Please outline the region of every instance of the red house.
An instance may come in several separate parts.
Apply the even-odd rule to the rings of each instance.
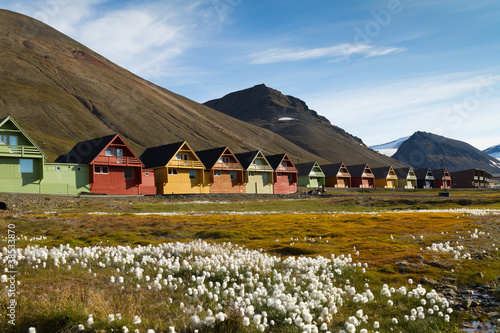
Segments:
[[[453,188],[452,187],[452,179],[450,174],[447,169],[435,169],[431,171],[434,177],[434,188],[447,189]]]
[[[59,156],[55,161],[59,163],[70,163],[89,164],[90,193],[102,194],[123,195],[156,194],[154,171],[152,170],[143,169],[144,165],[119,134],[116,134],[85,141],[77,143],[67,154]]]
[[[374,187],[374,175],[368,164],[358,164],[360,165],[347,166],[348,171],[351,175],[351,186],[354,187],[366,188],[370,188]]]
[[[266,156],[266,158],[273,169],[274,194],[288,194],[297,192],[298,171],[293,163],[286,153],[285,154],[281,154]]]

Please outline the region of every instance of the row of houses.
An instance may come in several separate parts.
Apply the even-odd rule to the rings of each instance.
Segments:
[[[250,193],[285,194],[297,192],[297,186],[314,189],[328,187],[344,188],[351,187],[372,188],[452,188],[451,175],[445,170],[438,170],[405,168],[395,169],[391,167],[371,168],[366,164],[346,166],[342,163],[321,165],[315,162],[294,164],[287,154],[265,155],[260,151],[256,151],[234,154],[228,146],[195,152],[186,141],[148,148],[140,156],[136,155],[119,134],[79,142],[66,154],[60,156],[52,163],[46,162],[47,156],[40,148],[12,118],[9,116],[0,120],[0,192],[59,194],[75,194],[86,192],[99,194],[132,195],[210,193]],[[459,174],[471,178],[471,182],[454,183],[455,186],[485,187],[491,176],[479,169],[479,175],[474,171]]]

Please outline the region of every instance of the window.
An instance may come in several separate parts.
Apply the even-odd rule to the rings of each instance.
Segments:
[[[262,161],[260,159],[256,159],[255,161],[254,159],[254,164],[258,165],[262,165]]]
[[[123,155],[123,149],[115,148],[107,148],[105,151],[105,155],[108,156],[115,156],[122,157]]]
[[[253,177],[254,176],[254,172],[252,171],[250,171],[249,174],[249,176]]]
[[[197,174],[196,170],[189,170],[189,178],[191,179],[195,179],[197,178]]]
[[[179,153],[177,154],[176,154],[175,158],[178,160],[188,160],[188,154],[183,154]]]
[[[55,166],[55,170],[57,171],[61,171],[61,166]]]
[[[290,172],[288,175],[288,180],[290,181],[294,180],[292,179],[292,175]]]
[[[109,172],[109,170],[107,166],[95,166],[94,169],[94,173],[97,174],[108,174]]]
[[[222,163],[230,163],[230,158],[228,157],[222,157],[218,160]]]
[[[221,170],[215,170],[214,173],[215,176],[221,176]],[[195,170],[190,170],[193,171]]]
[[[9,144],[12,145],[18,145],[18,140],[17,136],[9,136]]]
[[[171,175],[176,175],[178,174],[177,169],[168,169],[168,174]]]
[[[19,159],[20,174],[21,173],[33,173],[33,160],[31,159]]]
[[[0,144],[8,144],[8,136],[6,135],[0,135]]]
[[[236,180],[236,172],[234,171],[230,171],[230,179],[232,180]]]
[[[265,182],[267,182],[268,178],[268,174],[264,172],[263,174],[262,172],[262,180]]]
[[[281,178],[282,177],[282,173],[280,172],[278,172],[277,175],[277,177]]]
[[[116,149],[116,156],[121,157],[123,156],[123,149]]]
[[[13,145],[18,145],[18,141],[17,136],[10,135],[0,135],[0,144],[3,144],[8,145],[6,144]]]
[[[285,167],[287,167],[287,163],[285,160],[283,163],[282,161],[282,166]]]
[[[127,179],[134,179],[134,168],[130,167],[125,167],[124,170],[124,178]]]
[[[105,151],[105,155],[108,156],[113,156],[113,149],[111,148],[107,148]]]

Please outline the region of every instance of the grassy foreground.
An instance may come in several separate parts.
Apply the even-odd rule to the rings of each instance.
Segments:
[[[330,308],[330,317],[313,312],[327,303],[309,305],[298,315],[307,318],[307,311],[311,311],[318,328],[324,322],[331,333],[346,330],[351,317],[358,318],[357,332],[364,328],[369,332],[459,332],[459,326],[463,319],[454,311],[447,322],[442,316],[426,314],[425,319],[415,321],[403,319],[423,303],[393,291],[390,299],[380,294],[384,284],[396,290],[402,287],[412,291],[424,276],[436,279],[456,278],[458,286],[496,281],[500,271],[500,216],[452,211],[428,212],[382,212],[390,208],[431,208],[428,199],[362,197],[358,198],[323,198],[267,201],[259,200],[216,202],[174,202],[106,201],[86,199],[85,205],[62,207],[52,212],[34,211],[30,213],[0,213],[0,228],[4,233],[3,241],[6,247],[9,226],[16,226],[16,247],[32,260],[20,260],[18,266],[15,326],[0,320],[0,332],[28,332],[29,327],[36,327],[38,332],[77,332],[79,323],[85,325],[84,332],[125,332],[123,325],[129,330],[169,332],[171,326],[178,332],[261,332],[262,317],[255,317],[258,309],[274,320],[274,325],[262,326],[267,332],[304,332],[308,327],[283,323],[293,319],[290,313],[283,314],[270,305],[259,305],[258,282],[270,288],[267,293],[275,292],[281,283],[284,291],[304,302],[309,296],[312,303],[315,298],[302,289],[311,290],[320,282],[326,290],[326,279],[344,291],[342,305],[336,300],[336,313]],[[162,249],[162,244],[178,242],[185,244],[199,239],[223,247],[204,252],[197,247],[170,255],[190,263],[177,269],[146,263],[148,255],[126,252],[133,248]],[[247,260],[249,266],[225,273],[213,267],[211,260],[229,243],[243,246]],[[256,310],[254,314],[236,312],[238,308],[249,309],[248,304],[235,306],[235,300],[214,300],[215,284],[225,282],[238,293],[244,283],[245,296]],[[331,258],[332,254],[352,259],[348,264],[332,267],[318,261],[310,261],[307,267],[318,265],[311,277],[305,267],[290,269],[285,258]],[[67,258],[56,261],[28,251],[46,248],[69,254]],[[470,204],[477,208],[498,208],[498,198],[488,196]],[[355,296],[369,288],[375,297],[364,305],[356,301]],[[7,319],[9,299],[6,293],[2,293],[0,316]],[[260,261],[270,260],[274,265],[270,272],[252,264],[253,257]],[[433,206],[439,208],[467,208],[461,202],[446,202]],[[78,252],[99,247],[96,257],[83,259]],[[231,249],[226,259],[239,257],[242,248]],[[206,287],[203,296],[194,296],[187,291]],[[202,320],[214,318],[214,323],[196,324],[195,315]],[[120,254],[118,259],[105,256],[109,251]],[[159,273],[163,287],[158,289],[155,278]],[[152,215],[147,212],[154,213],[185,213],[180,215]],[[190,262],[208,257],[202,266]],[[94,325],[86,325],[90,313],[94,317]],[[453,251],[444,251],[443,243],[453,247]],[[367,318],[355,316],[361,308]],[[251,324],[246,326],[242,317],[248,317]],[[348,287],[356,289],[356,294],[350,295]],[[224,312],[224,321],[215,316]],[[86,214],[84,210],[106,214]],[[248,211],[257,213],[245,215],[239,213]],[[145,270],[137,276],[137,267]],[[341,274],[332,272],[336,268],[341,269]],[[276,278],[288,274],[289,279]],[[402,271],[401,262],[408,263]],[[133,260],[123,260],[128,254]],[[269,257],[259,257],[259,252]],[[429,294],[431,288],[424,285]]]

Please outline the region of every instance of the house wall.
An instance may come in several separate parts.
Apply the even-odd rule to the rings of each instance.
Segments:
[[[444,189],[445,188],[443,179],[435,179],[434,182],[434,188]],[[446,188],[448,189],[452,188],[452,186],[451,179],[447,177],[446,182]]]
[[[426,189],[430,189],[434,188],[434,180],[432,179],[418,179],[417,182],[417,187],[419,188]]]
[[[33,158],[33,173],[20,173],[19,158],[5,157],[0,156],[0,192],[27,193],[40,193],[40,182],[43,176],[43,158]]]
[[[90,192],[89,179],[89,166],[84,164],[51,163],[44,163],[44,177],[41,183],[41,193],[46,194],[71,194],[75,195],[84,192]]]
[[[155,171],[151,169],[143,169],[142,172],[142,183],[140,186],[140,194],[145,195],[153,195],[157,194],[157,190],[155,182]]]
[[[374,187],[381,188],[397,188],[398,184],[398,180],[393,178],[379,178],[374,180]]]
[[[366,188],[370,188],[374,186],[374,180],[373,178],[359,177],[351,177],[351,186],[354,187]]]
[[[172,174],[168,175],[168,168],[160,168],[155,170],[156,185],[158,189],[158,194],[184,194],[205,193],[209,193],[209,187],[204,185],[203,178],[203,169],[192,169],[196,171],[196,179],[189,179],[189,168],[176,168],[177,172],[177,175]]]
[[[325,185],[325,179],[324,177],[310,176],[300,176],[299,179],[299,186],[303,187],[312,188],[319,188]]]
[[[402,178],[398,178],[398,188],[410,189],[414,189],[417,188],[417,181],[416,179]]]
[[[273,177],[272,172],[264,172],[254,171],[252,176],[249,171],[247,174],[246,193],[261,194],[272,194],[274,189],[273,184]],[[265,182],[263,178],[263,174],[268,175]]]
[[[139,188],[141,173],[142,171],[140,167],[133,167],[134,171],[134,179],[125,179],[124,174],[124,167],[120,166],[108,166],[109,170],[109,174],[95,174],[94,169],[95,165],[90,165],[89,168],[91,193],[117,195],[139,195]]]
[[[274,180],[273,189],[275,194],[288,194],[297,192],[297,173],[275,172],[273,174]],[[290,173],[291,179],[289,180],[288,176]]]
[[[215,176],[211,170],[205,172],[205,182],[206,186],[209,186],[209,193],[246,193],[246,187],[243,182],[243,170],[234,170],[236,173],[236,179],[232,181],[231,177],[230,170],[221,170],[221,176]]]
[[[471,170],[466,170],[452,173],[453,182],[452,183],[453,187],[458,188],[477,188],[481,187],[479,179],[480,174],[479,170],[469,169]]]
[[[326,187],[345,188],[350,187],[351,182],[349,177],[343,177],[333,176],[331,177],[325,177],[325,185]]]

